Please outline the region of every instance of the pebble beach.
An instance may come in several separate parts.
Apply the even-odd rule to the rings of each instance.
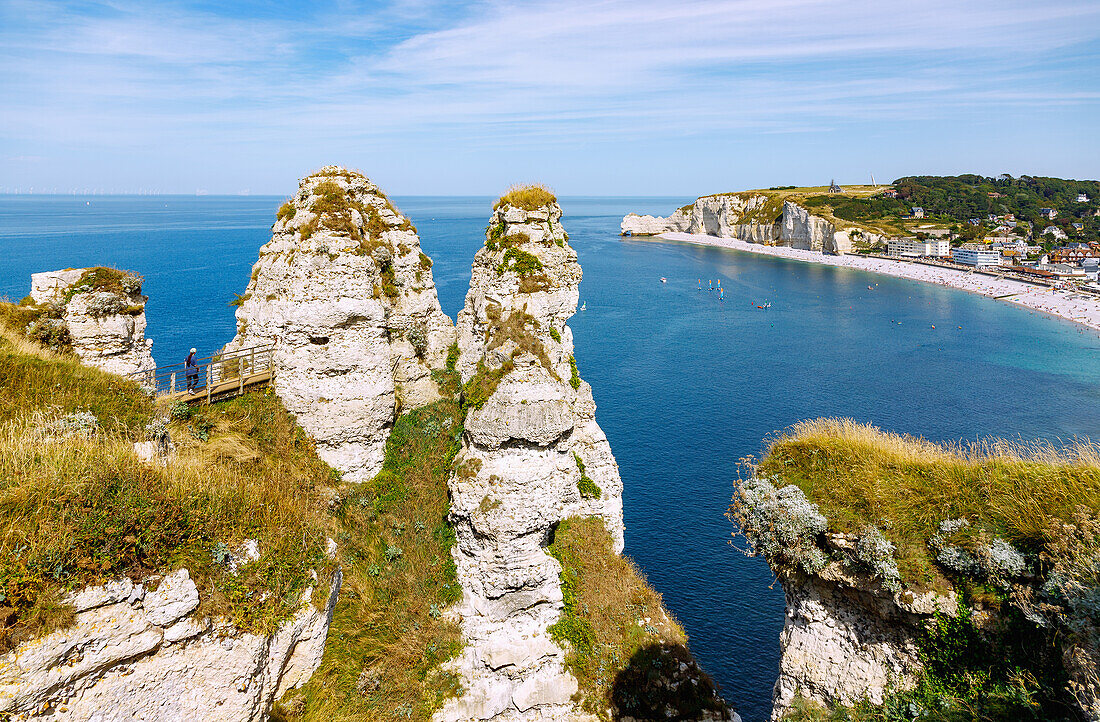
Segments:
[[[936,284],[978,294],[1054,316],[1100,331],[1100,298],[1072,291],[1057,290],[1010,279],[1001,279],[954,269],[929,266],[916,263],[853,255],[834,256],[815,251],[749,243],[736,239],[690,233],[670,232],[656,236],[662,239],[719,247],[825,265],[845,267]]]

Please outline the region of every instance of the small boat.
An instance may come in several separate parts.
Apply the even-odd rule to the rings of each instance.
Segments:
[[[665,277],[661,277],[660,280],[661,283],[667,283],[667,278]]]
[[[581,306],[579,310],[581,311],[585,311],[586,309],[586,302],[582,302]]]

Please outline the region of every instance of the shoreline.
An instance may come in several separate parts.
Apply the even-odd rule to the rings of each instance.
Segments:
[[[976,294],[1053,316],[1100,332],[1100,300],[1072,292],[1051,289],[1011,279],[998,279],[978,274],[968,275],[965,271],[857,255],[833,256],[814,251],[750,243],[732,238],[677,232],[668,232],[653,237],[661,239],[729,249],[823,265],[852,268],[869,272],[939,285]]]

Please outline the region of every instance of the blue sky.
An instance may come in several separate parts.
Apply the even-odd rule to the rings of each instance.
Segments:
[[[0,2],[0,190],[288,194],[298,177],[329,162],[359,168],[392,194],[495,194],[516,181],[542,180],[562,194],[689,195],[781,184],[855,183],[904,175],[975,172],[1100,177],[1100,2],[1093,0],[929,0],[921,2],[822,0],[455,2],[416,0],[377,3],[201,2]]]

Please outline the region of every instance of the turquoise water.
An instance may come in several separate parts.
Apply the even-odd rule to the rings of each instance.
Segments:
[[[727,544],[731,527],[723,517],[740,457],[760,453],[762,438],[803,418],[844,415],[894,430],[944,440],[997,436],[1058,439],[1077,435],[1100,436],[1100,337],[1071,324],[976,296],[918,282],[686,244],[618,238],[618,222],[627,211],[664,213],[692,199],[565,198],[564,221],[585,271],[580,293],[588,308],[573,318],[579,370],[593,387],[600,420],[623,473],[628,553],[636,560],[690,634],[692,649],[748,722],[767,719],[777,667],[783,596],[763,562],[744,557]],[[30,272],[99,264],[128,268],[146,276],[148,331],[157,363],[179,362],[191,344],[211,353],[234,335],[233,292],[242,292],[281,197],[0,197],[0,294],[17,300],[28,292]],[[394,198],[418,227],[436,279],[443,310],[454,318],[465,297],[473,254],[482,241],[491,198]],[[726,301],[696,286],[721,278]],[[754,306],[767,300],[773,304],[766,312]]]

